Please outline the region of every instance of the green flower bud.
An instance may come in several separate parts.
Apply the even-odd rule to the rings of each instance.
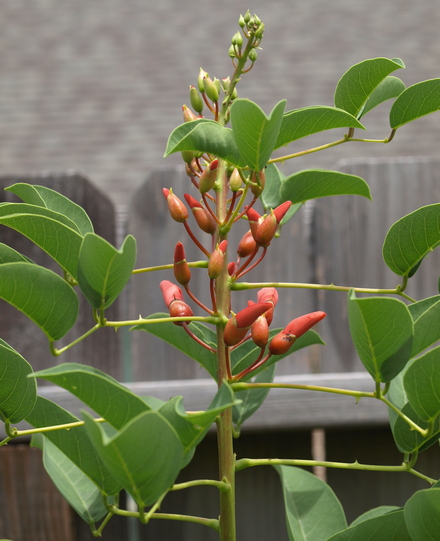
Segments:
[[[243,39],[241,34],[238,30],[234,36],[233,36],[231,41],[232,45],[234,45],[238,47],[241,47],[243,43]]]
[[[182,106],[183,116],[184,122],[187,122],[197,120],[197,116],[185,105]]]
[[[210,100],[214,102],[218,101],[219,95],[219,93],[216,85],[209,76],[205,76],[203,79],[204,89],[204,91]]]
[[[198,90],[201,92],[205,92],[204,86],[203,79],[208,76],[208,73],[206,72],[201,68],[200,69],[198,77]]]
[[[236,58],[236,52],[234,46],[235,45],[231,45],[229,49],[228,53],[231,58]]]
[[[251,18],[250,12],[249,9],[248,9],[243,18],[243,20],[244,20],[246,24],[248,24]]]
[[[259,26],[261,24],[261,20],[255,13],[254,17],[254,21],[255,25]]]
[[[242,180],[240,175],[237,169],[235,168],[232,173],[229,179],[229,186],[232,192],[235,192],[239,191],[242,187]]]
[[[249,54],[249,60],[252,60],[250,61],[255,62],[257,59],[257,52],[255,48],[253,50],[252,48]]]
[[[213,82],[217,89],[218,93],[220,93],[222,87],[221,86],[220,80],[216,78],[214,78]]]
[[[190,100],[192,108],[198,113],[201,114],[203,110],[203,101],[198,91],[194,86],[190,86],[190,90],[189,92],[190,96]]]
[[[263,37],[264,29],[265,26],[264,23],[261,23],[255,33],[255,37],[261,39]]]
[[[229,89],[230,82],[230,78],[229,76],[226,78],[222,79],[221,83],[222,87],[225,92]]]
[[[241,28],[245,28],[244,27],[246,24],[244,17],[240,14],[239,20],[238,23]]]
[[[196,153],[193,151],[182,151],[181,154],[182,158],[185,163],[190,164],[194,158],[195,158],[197,153]]]

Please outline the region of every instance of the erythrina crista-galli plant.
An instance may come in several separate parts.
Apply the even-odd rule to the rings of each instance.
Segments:
[[[440,108],[440,79],[427,80],[409,87],[391,73],[404,67],[400,59],[374,58],[355,64],[341,78],[335,90],[335,105],[307,107],[285,112],[285,100],[276,104],[268,117],[252,100],[238,98],[237,83],[253,68],[264,33],[263,21],[247,12],[240,20],[229,49],[233,67],[232,76],[219,80],[201,69],[189,92],[190,106],[183,105],[183,122],[170,135],[164,155],[181,152],[189,182],[183,201],[167,186],[163,191],[171,218],[200,251],[201,261],[187,261],[184,241],[170,246],[169,279],[158,283],[167,312],[133,320],[108,321],[105,310],[116,300],[134,274],[153,271],[157,268],[135,269],[136,241],[129,234],[119,250],[94,233],[93,225],[83,209],[51,189],[22,183],[7,188],[24,201],[0,205],[0,223],[19,231],[43,249],[62,267],[64,278],[36,264],[6,245],[0,245],[0,296],[30,317],[48,337],[51,352],[58,356],[103,327],[127,327],[161,335],[164,328],[168,340],[202,365],[217,383],[218,391],[205,411],[185,412],[179,397],[166,401],[139,397],[104,372],[72,362],[34,373],[26,360],[3,340],[0,344],[0,410],[7,436],[2,445],[20,435],[34,435],[34,443],[43,450],[45,466],[59,489],[98,537],[114,515],[137,517],[144,525],[156,518],[194,522],[217,531],[221,541],[236,539],[235,498],[236,473],[253,466],[275,466],[283,489],[289,539],[297,541],[400,540],[439,539],[440,484],[415,468],[419,453],[440,440],[440,365],[439,328],[440,296],[415,300],[405,293],[407,284],[427,254],[440,244],[440,203],[429,204],[398,220],[387,233],[383,247],[383,261],[402,281],[394,290],[316,284],[312,287],[348,293],[349,329],[360,359],[372,378],[372,388],[366,392],[315,387],[311,390],[379,400],[389,409],[391,429],[403,461],[397,465],[321,462],[321,466],[358,470],[406,472],[427,481],[427,488],[414,494],[403,508],[376,508],[348,527],[339,501],[327,485],[300,467],[318,465],[312,460],[235,457],[233,437],[238,437],[241,424],[263,404],[268,389],[282,386],[274,381],[275,363],[298,349],[323,342],[313,327],[325,317],[324,311],[292,315],[280,330],[271,328],[281,289],[307,287],[311,284],[243,282],[264,259],[282,228],[311,199],[340,195],[370,197],[369,187],[362,178],[334,171],[310,169],[285,177],[275,164],[348,142],[372,142],[355,136],[355,130],[365,130],[361,118],[377,105],[391,99],[389,137],[374,142],[388,143],[403,125]],[[159,513],[160,505],[170,491],[207,485],[217,488],[221,504],[216,518]],[[201,479],[175,485],[179,472],[193,459],[194,450],[214,422],[217,426],[219,473],[217,479]],[[37,396],[36,378],[42,378],[63,387],[83,401],[99,418],[85,412],[81,420],[49,400]],[[272,159],[272,152],[310,134],[336,128],[346,128],[344,137],[321,146]],[[72,328],[77,316],[79,294],[90,304],[93,321],[89,331],[59,349],[55,343]],[[193,293],[190,285],[201,276],[209,283],[208,306]],[[235,290],[258,290],[246,307],[235,307]],[[127,491],[137,505],[137,511],[122,509],[117,498],[121,490]],[[238,222],[248,227],[237,245],[228,236]],[[35,428],[21,431],[13,426],[24,419]],[[304,501],[303,490],[314,491],[315,499]],[[284,384],[283,388],[303,389],[302,385]]]

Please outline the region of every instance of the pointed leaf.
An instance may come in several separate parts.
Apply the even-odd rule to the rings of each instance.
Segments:
[[[0,205],[0,223],[17,231],[29,239],[43,250],[50,256],[67,272],[76,279],[79,253],[82,241],[82,237],[78,231],[74,223],[60,214],[42,207],[17,203]]]
[[[102,494],[98,487],[63,453],[52,443],[47,438],[43,438],[43,464],[48,474],[61,494],[75,510],[85,522],[90,524],[98,521],[104,517],[108,512],[103,502]]]
[[[409,402],[417,414],[423,419],[427,421],[435,419],[440,413],[440,346],[429,351],[424,355],[416,359],[408,369],[404,377],[404,385],[408,398]]]
[[[287,466],[274,466],[280,476],[283,489],[288,534],[291,541],[326,541],[329,537],[347,527],[345,516],[341,504],[332,490],[328,485],[307,471],[299,468]]]
[[[365,181],[360,177],[335,171],[316,169],[306,170],[294,174],[286,178],[282,182],[280,192],[282,201],[289,200],[293,203],[300,203],[312,199],[330,196],[341,195],[358,195],[371,199],[370,189]]]
[[[404,515],[408,530],[411,536],[411,541],[435,541],[438,539],[440,530],[440,487],[417,491],[407,502],[404,508]]]
[[[121,428],[134,417],[150,409],[148,405],[143,400],[113,378],[97,369],[76,363],[65,363],[48,369],[35,372],[35,376],[49,381],[65,389],[77,397],[117,429]]]
[[[141,330],[146,331],[162,339],[202,365],[216,381],[217,375],[217,368],[215,355],[197,343],[180,327],[171,322],[142,324],[132,327],[132,330]],[[200,338],[214,348],[216,348],[216,334],[212,329],[199,322],[190,322],[189,327],[196,336]],[[164,313],[157,313],[149,316],[145,319],[156,319],[169,317],[169,315]]]
[[[391,270],[400,276],[408,275],[413,267],[435,248],[440,244],[440,204],[438,203],[422,207],[411,213],[403,217],[392,225],[386,236],[383,247],[383,258],[385,262]]]
[[[412,453],[417,450],[422,451],[428,448],[439,440],[440,436],[440,418],[437,418],[432,429],[432,435],[428,438],[424,438],[419,432],[415,430],[401,417],[397,415],[395,421],[391,427],[396,445],[401,453]],[[428,428],[428,422],[419,417],[408,402],[402,409],[402,413],[412,420],[419,426],[424,429]]]
[[[270,157],[275,147],[282,121],[284,109],[286,101],[284,100],[278,103],[274,108],[268,117],[259,106],[250,100],[242,99],[236,99],[231,108],[231,123],[234,137],[241,156],[252,170],[259,171],[263,169]]]
[[[342,109],[326,106],[312,106],[290,111],[284,114],[279,134],[275,146],[275,150],[294,141],[312,134],[331,129],[352,127],[362,129],[366,129],[354,116]]]
[[[237,396],[242,400],[241,404],[234,406],[233,411],[233,421],[239,429],[242,424],[256,412],[263,403],[267,396],[270,390],[269,388],[265,388],[261,389],[252,389],[240,392]],[[251,380],[252,383],[272,383],[274,378],[276,365],[274,364],[258,373],[256,377]]]
[[[266,180],[265,187],[260,197],[262,203],[265,210],[274,209],[283,202],[280,192],[281,185],[285,178],[285,176],[275,164],[270,164],[265,168]]]
[[[366,520],[335,535],[329,538],[328,541],[388,541],[392,540],[399,541],[412,541],[406,526],[403,509],[399,509],[390,513]]]
[[[5,189],[13,193],[22,199],[26,203],[44,207],[57,212],[65,216],[75,223],[81,235],[85,235],[86,233],[93,232],[93,226],[91,221],[84,209],[63,195],[56,191],[43,186],[21,183],[17,183]]]
[[[133,498],[140,508],[151,505],[170,488],[179,473],[183,459],[183,447],[175,431],[166,419],[157,412],[147,411],[139,415],[127,423],[122,430],[109,437],[87,412],[82,412],[86,429],[93,444],[106,466],[117,480]]]
[[[93,233],[87,233],[84,238],[79,255],[78,272],[78,282],[82,291],[90,304],[96,309],[102,309],[107,308],[113,303],[129,281],[136,262],[136,241],[132,235],[127,236],[119,251],[103,238]]]
[[[363,61],[353,66],[342,76],[337,85],[335,92],[335,106],[348,112],[357,118],[367,100],[379,84],[391,73],[397,69],[404,67],[402,61],[398,59],[391,60],[386,58],[375,58]]]
[[[18,252],[9,246],[3,243],[0,243],[0,264],[8,263],[19,262],[33,263],[34,262],[24,255]]]
[[[42,329],[50,340],[57,340],[64,336],[72,327],[76,320],[78,312],[78,299],[75,292],[68,283],[55,273],[43,267],[23,262],[7,263],[0,266],[0,297],[22,312]]]
[[[111,495],[117,494],[120,490],[121,486],[112,476],[105,466],[92,445],[88,437],[84,426],[80,426],[65,430],[54,430],[46,432],[44,437],[52,443],[65,455],[106,494]],[[42,397],[38,397],[34,410],[26,417],[26,421],[35,428],[40,428],[78,422],[78,418],[56,404]]]
[[[241,157],[231,129],[222,126],[216,121],[205,119],[198,119],[198,120],[187,122],[175,128],[169,137],[164,157],[166,157],[175,152],[188,151],[207,152],[227,161],[232,164],[238,167],[244,167],[247,163]]]
[[[401,93],[394,103],[390,111],[390,125],[392,129],[396,129],[409,122],[437,111],[440,109],[440,79],[433,79],[414,84]]]
[[[413,324],[407,306],[399,300],[392,298],[380,297],[356,298],[354,291],[349,293],[348,311],[349,323],[351,335],[358,354],[365,367],[376,382],[387,382],[392,380],[404,367],[410,357],[412,344]]]
[[[380,506],[367,511],[355,519],[350,525],[350,528],[358,524],[367,520],[381,516],[389,513],[393,511],[399,510],[399,507],[395,506]]]
[[[32,368],[28,362],[16,351],[8,344],[0,339],[0,419],[14,424],[23,420],[34,408],[37,397],[37,390],[35,380],[28,378],[28,374],[32,374]]]
[[[412,304],[408,306],[411,315],[414,323],[414,337],[411,355],[413,357],[440,339],[440,296],[438,295]]]
[[[388,76],[378,85],[370,95],[365,104],[358,117],[359,119],[371,110],[380,104],[388,100],[399,96],[406,88],[404,83],[399,78],[392,76]]]

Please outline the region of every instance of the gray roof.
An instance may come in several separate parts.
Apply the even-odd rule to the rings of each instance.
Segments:
[[[436,0],[394,0],[384,1],[322,0],[256,0],[252,3],[235,0],[162,0],[155,2],[148,0],[8,0],[1,3],[0,34],[0,175],[81,169],[117,202],[126,202],[152,170],[179,162],[179,156],[173,156],[165,161],[162,157],[170,130],[182,122],[181,105],[188,102],[188,85],[195,84],[200,65],[213,76],[223,78],[233,72],[227,52],[238,18],[248,7],[266,23],[266,31],[258,61],[252,72],[244,77],[239,95],[256,101],[268,113],[279,99],[287,98],[287,109],[311,105],[331,105],[335,86],[340,76],[354,63],[377,56],[401,57],[408,67],[397,74],[408,84],[440,76],[440,32],[440,3]],[[286,173],[306,167],[331,167],[338,158],[360,156],[437,155],[439,144],[438,116],[432,115],[400,130],[391,145],[368,145],[353,143],[284,165]],[[370,137],[382,138],[388,135],[386,104],[366,117]],[[292,144],[292,151],[340,138],[329,132]],[[413,140],[423,133],[423,141]]]

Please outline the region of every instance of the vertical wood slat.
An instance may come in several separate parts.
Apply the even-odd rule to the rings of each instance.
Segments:
[[[103,370],[118,378],[121,373],[119,353],[119,338],[112,329],[103,329],[56,359],[50,354],[47,338],[37,326],[9,304],[1,301],[0,320],[0,336],[29,361],[35,371],[64,362],[77,362],[90,365]],[[115,213],[113,205],[109,199],[95,188],[88,179],[78,174],[62,174],[58,175],[10,176],[0,177],[0,202],[20,201],[11,192],[4,192],[4,188],[18,182],[42,185],[58,191],[84,208],[89,215],[94,225],[96,233],[102,236],[111,243],[115,244]],[[35,263],[45,265],[55,272],[60,273],[59,266],[39,248],[14,230],[1,226],[0,231],[0,241],[9,245],[32,259]],[[81,298],[78,320],[73,328],[56,346],[61,347],[90,329],[94,324],[91,307]],[[108,311],[108,318],[118,318],[118,301]],[[41,380],[40,385],[46,384]]]
[[[207,259],[193,244],[182,226],[170,218],[162,188],[173,188],[173,192],[182,199],[185,192],[197,197],[197,193],[182,170],[169,168],[154,172],[134,196],[129,212],[128,231],[136,236],[138,243],[137,268],[172,263],[175,244],[179,241],[184,243],[187,261]],[[309,215],[303,209],[283,228],[281,238],[273,240],[263,263],[242,278],[247,282],[274,281],[296,281],[309,282],[311,275],[307,219]],[[131,332],[134,380],[148,381],[207,377],[205,371],[200,369],[194,362],[170,346],[142,331]],[[159,286],[161,280],[175,281],[172,269],[137,276],[132,280],[130,298],[130,312],[134,318],[157,312],[166,312]],[[280,291],[280,299],[275,312],[273,327],[283,327],[293,318],[314,309],[314,295],[304,290]],[[306,349],[279,363],[278,374],[310,373],[309,353]],[[193,269],[190,286],[193,293],[209,305],[209,285],[206,269]],[[229,260],[234,260],[236,248],[241,237],[248,229],[247,223],[244,219],[229,235]],[[245,307],[248,299],[256,300],[257,290],[233,293],[233,310],[237,311]],[[196,236],[206,244],[209,240],[208,235],[200,232],[190,212],[189,222]],[[195,315],[205,315],[199,308],[194,307]],[[261,214],[263,208],[256,207]]]
[[[340,161],[335,169],[351,174],[358,175],[365,179],[371,188],[373,202],[359,196],[341,196],[317,200],[315,207],[314,226],[316,279],[318,283],[374,288],[394,288],[401,282],[401,278],[388,269],[382,258],[382,247],[387,231],[399,219],[422,206],[440,201],[440,160],[427,158],[397,158],[386,160],[365,159]],[[347,293],[320,291],[318,295],[320,309],[327,311],[327,317],[322,323],[322,335],[327,344],[325,348],[320,349],[322,372],[338,372],[363,370],[350,338],[347,315]],[[437,287],[440,263],[440,254],[438,250],[429,255],[409,282],[406,292],[416,299],[438,294]]]

